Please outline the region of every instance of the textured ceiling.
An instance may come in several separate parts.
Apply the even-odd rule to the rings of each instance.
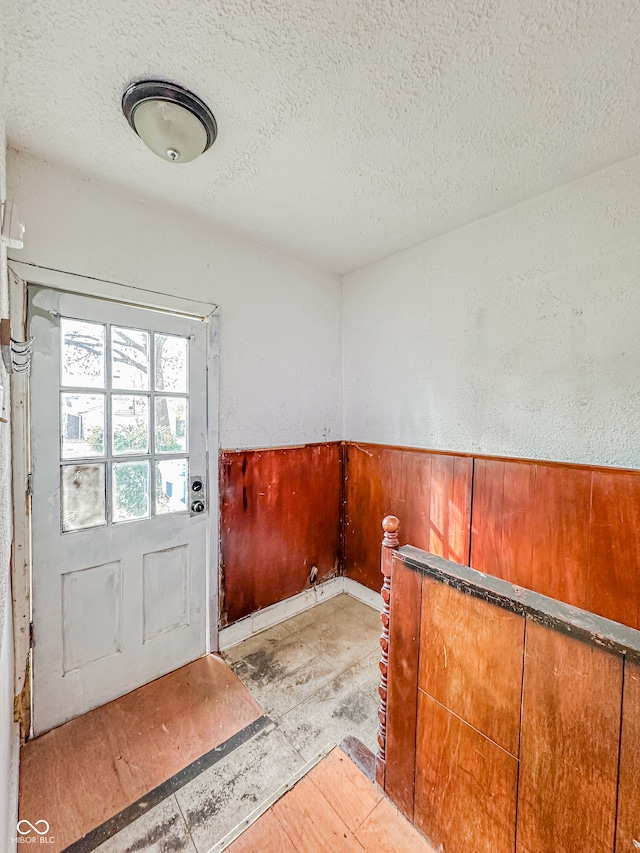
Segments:
[[[640,4],[635,0],[434,0],[428,3],[397,0],[141,0],[125,3],[120,0],[16,0],[9,18],[9,55],[6,85],[8,143],[80,174],[152,201],[191,211],[256,241],[343,273],[640,151]],[[210,104],[219,124],[219,137],[213,148],[193,164],[170,165],[153,156],[130,130],[120,111],[121,92],[132,79],[151,76],[171,79],[193,89]]]

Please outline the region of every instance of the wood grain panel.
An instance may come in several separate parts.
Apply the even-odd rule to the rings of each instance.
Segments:
[[[468,565],[469,557],[469,547],[471,500],[471,486],[473,463],[470,458],[434,454],[432,458],[429,515],[429,541],[427,550],[444,558],[463,565]]]
[[[508,580],[510,566],[503,568],[502,546],[503,542],[504,469],[506,463],[501,460],[476,459],[474,463],[472,531],[471,542],[471,558],[470,565],[480,571]]]
[[[271,853],[298,853],[297,849],[289,838],[284,828],[271,808],[254,823],[247,828],[227,849],[227,853]]]
[[[623,706],[619,783],[618,816],[616,839],[616,853],[635,853],[640,847],[640,665],[626,661],[625,667],[624,696]]]
[[[534,535],[532,573],[534,589],[543,594],[586,610],[588,604],[587,587],[587,572],[589,552],[589,532],[592,470],[541,464],[536,469],[535,499],[530,521]]]
[[[392,513],[401,519],[401,540],[466,565],[470,546],[471,564],[477,569],[640,629],[640,538],[634,533],[640,526],[640,472],[531,460],[478,457],[351,442],[345,449],[345,574],[374,589],[379,589],[378,550],[380,518]]]
[[[591,489],[592,469],[512,460],[477,459],[475,463],[471,560],[472,567],[579,607],[586,608],[588,604],[588,580]]]
[[[385,515],[396,515],[401,521],[400,540],[467,565],[469,547],[472,458],[372,445],[349,443],[346,449],[345,571],[347,575],[376,591],[381,585],[379,565],[380,523]]]
[[[514,756],[518,756],[525,624],[524,618],[480,599],[469,595],[425,576],[423,580],[420,644],[419,687]]]
[[[533,543],[531,527],[531,516],[534,499],[536,465],[526,462],[514,462],[502,460],[476,459],[474,471],[472,547],[471,552],[471,565],[479,570],[527,588],[532,588],[532,561]]]
[[[423,543],[417,547],[427,547],[430,491],[431,459],[430,454],[415,454],[408,460],[404,450],[354,444],[348,444],[346,450],[346,472],[345,565],[347,575],[377,592],[381,586],[380,564],[381,520],[388,515],[397,515],[401,520],[401,541]],[[407,505],[403,498],[408,486],[412,496],[411,504]]]
[[[588,585],[588,609],[598,614],[640,629],[640,472],[594,471],[593,475]]]
[[[340,547],[340,506],[341,486],[340,443],[327,444],[259,451],[222,452],[220,459],[221,554],[222,575],[221,618],[223,625],[233,622],[255,611],[296,594],[308,587],[311,567],[318,566],[318,582],[339,571]],[[379,547],[380,534],[376,538]]]
[[[317,787],[350,831],[354,832],[373,810],[383,797],[381,790],[372,783],[340,749],[336,748],[309,773],[308,777]]]
[[[272,811],[279,820],[298,851],[306,853],[327,853],[327,851],[340,851],[340,853],[362,853],[362,848],[323,795],[307,776],[301,780],[288,794],[274,804]]]
[[[517,853],[542,853],[548,851],[579,851],[583,853],[608,853],[613,850],[622,692],[622,659],[608,652],[527,620],[526,630],[523,711],[520,753],[520,773],[518,807]]]
[[[406,821],[387,799],[383,798],[354,834],[367,853],[437,853],[434,849],[424,840],[410,823]]]
[[[513,853],[515,840],[517,776],[518,763],[516,759],[457,717],[428,695],[419,690],[418,740],[416,775],[415,824],[436,847],[451,853]],[[559,849],[551,846],[546,852]]]
[[[395,559],[392,563],[388,693],[387,704],[387,759],[385,781],[385,792],[409,819],[413,819],[415,771],[419,641],[422,576]]]

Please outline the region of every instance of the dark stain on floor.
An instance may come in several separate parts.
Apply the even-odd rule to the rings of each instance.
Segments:
[[[145,851],[159,842],[161,853],[180,853],[190,848],[190,839],[188,835],[181,833],[180,827],[176,825],[180,818],[176,813],[166,820],[150,828],[148,832],[127,847],[125,853],[139,853],[139,851]]]

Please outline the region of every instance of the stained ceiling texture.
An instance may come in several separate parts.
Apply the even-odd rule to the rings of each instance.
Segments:
[[[14,1],[7,34],[9,59],[5,84],[8,143],[85,177],[174,209],[189,211],[256,241],[341,274],[640,152],[640,4],[635,0],[326,0],[68,0]],[[173,165],[156,158],[130,130],[119,108],[122,91],[132,80],[151,77],[171,79],[195,91],[212,107],[220,129],[214,148],[191,164]]]

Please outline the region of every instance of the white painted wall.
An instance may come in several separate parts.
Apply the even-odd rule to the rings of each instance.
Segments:
[[[12,851],[16,849],[17,797],[18,784],[18,730],[13,720],[14,669],[13,658],[13,641],[10,573],[12,524],[10,423],[0,423],[0,850]],[[5,137],[5,125],[1,86],[0,87],[0,201],[4,202],[6,198]],[[8,296],[6,250],[0,244],[0,317],[8,317]],[[4,387],[0,392],[0,416],[9,421],[9,380],[0,358],[0,384]],[[0,34],[0,80],[4,66],[4,46]]]
[[[9,196],[18,203],[27,227],[24,249],[14,256],[19,260],[186,297],[213,301],[221,306],[221,367],[220,442],[223,448],[277,446],[341,438],[340,283],[337,276],[216,229],[189,214],[144,203],[76,177],[33,158],[10,150],[7,156]]]
[[[640,158],[636,157],[345,276],[343,308],[344,372],[344,434],[347,439],[483,453],[640,468],[638,429],[640,418]]]

